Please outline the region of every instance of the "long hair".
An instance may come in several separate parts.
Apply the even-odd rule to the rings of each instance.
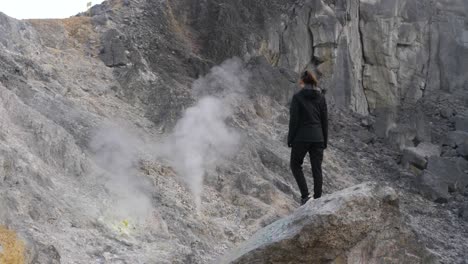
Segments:
[[[318,86],[318,82],[316,77],[312,72],[305,70],[301,75],[301,79],[304,84],[309,84],[316,87]]]

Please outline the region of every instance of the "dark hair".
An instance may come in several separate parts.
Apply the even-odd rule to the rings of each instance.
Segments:
[[[318,86],[318,82],[316,77],[315,76],[312,72],[306,70],[306,71],[303,72],[301,76],[301,80],[305,83],[303,84],[309,84],[314,86]]]

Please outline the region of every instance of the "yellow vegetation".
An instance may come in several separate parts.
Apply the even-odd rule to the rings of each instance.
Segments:
[[[200,49],[200,45],[197,41],[196,38],[190,30],[185,26],[187,18],[184,16],[181,17],[180,14],[176,16],[174,13],[170,2],[168,0],[166,7],[165,14],[167,17],[169,24],[171,30],[179,40],[183,41],[194,53],[198,53]]]
[[[64,19],[31,19],[27,20],[40,34],[46,46],[54,48],[59,47],[63,47],[64,43],[68,47],[73,47],[79,50],[90,49],[97,54],[100,40],[98,34],[94,31],[91,19],[90,17],[80,16],[82,17],[72,17]],[[68,38],[67,37],[65,43],[62,38],[64,34],[56,34],[59,32],[64,32]]]
[[[64,28],[67,31],[69,36],[77,40],[79,43],[84,44],[88,42],[95,34],[92,28],[91,18],[87,17],[72,17],[64,19],[29,19],[28,21],[35,27],[42,30],[47,29],[50,31],[54,29],[58,30],[62,24]]]
[[[19,239],[14,231],[9,230],[2,226],[0,226],[0,245],[2,249],[0,252],[0,264],[24,264],[24,243]]]
[[[84,44],[85,44],[90,40],[94,38],[95,38],[95,33],[92,26],[91,19],[88,17],[72,17],[65,19],[61,20],[61,21],[71,37],[76,39],[79,43]]]

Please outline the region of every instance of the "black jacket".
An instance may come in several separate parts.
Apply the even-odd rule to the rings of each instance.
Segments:
[[[325,97],[320,91],[312,89],[310,87],[306,87],[293,96],[290,108],[290,118],[288,138],[288,146],[290,146],[296,142],[314,142],[318,143],[323,142],[326,149],[328,141],[328,120],[327,105]]]

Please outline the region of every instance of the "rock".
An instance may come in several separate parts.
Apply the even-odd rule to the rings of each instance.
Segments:
[[[452,148],[453,147],[448,146],[444,146],[443,145],[442,150],[441,156],[444,157],[457,157],[458,155],[457,150]]]
[[[394,72],[389,70],[385,67],[379,66],[366,65],[364,69],[363,76],[363,80],[364,90],[367,96],[369,106],[371,109],[375,109],[379,106],[384,106],[393,108],[398,105],[398,99],[396,90],[397,82],[397,77]]]
[[[395,128],[396,124],[395,123],[397,114],[393,108],[389,108],[381,107],[383,108],[378,108],[374,110],[375,118],[375,122],[373,126],[374,130],[376,134],[379,138],[387,138],[391,129]]]
[[[468,112],[464,112],[460,114],[458,114],[455,118],[455,126],[456,130],[462,131],[464,132],[468,132]]]
[[[361,119],[361,121],[360,125],[367,128],[371,126],[369,119],[365,118],[363,119]]]
[[[466,202],[459,210],[459,217],[466,221],[468,221],[468,202]]]
[[[407,125],[398,125],[391,127],[388,131],[388,135],[386,139],[386,142],[390,145],[402,150],[406,147],[410,146],[414,146],[414,139],[415,141],[417,135],[417,131],[411,126]]]
[[[445,107],[441,109],[440,112],[441,117],[446,118],[444,119],[448,119],[454,116],[455,113],[453,109],[448,107]]]
[[[408,147],[403,150],[402,162],[403,166],[408,167],[409,165],[413,165],[422,170],[426,169],[427,163],[427,159],[430,157],[439,157],[441,153],[441,148],[438,146],[427,142],[423,142],[416,147]]]
[[[427,164],[427,160],[424,156],[422,152],[421,154],[418,149],[414,147],[408,147],[410,148],[405,148],[403,151],[402,161],[402,165],[407,168],[408,168],[410,164],[422,170],[426,168]]]
[[[446,3],[437,2],[434,9],[439,11],[436,17],[437,21],[434,26],[430,28],[429,43],[431,47],[438,47],[431,50],[429,57],[431,61],[440,60],[438,63],[431,63],[428,70],[429,76],[427,83],[427,89],[433,91],[439,86],[446,91],[453,92],[466,89],[466,78],[460,75],[468,71],[468,65],[465,63],[468,58],[468,46],[466,25],[462,21],[467,21],[463,18],[460,23],[446,19],[450,16],[461,18],[467,16],[460,13],[466,13],[467,1],[460,1],[454,0]],[[464,127],[468,130],[468,125],[465,121]],[[453,59],[445,59],[450,57]],[[437,42],[437,46],[432,46],[436,44]],[[459,36],[456,38],[453,36]]]
[[[264,57],[255,57],[250,61],[249,66],[252,76],[249,83],[249,93],[253,96],[268,96],[286,106],[298,88],[294,83],[296,78],[291,76],[294,74],[287,70],[275,68],[268,64]]]
[[[443,139],[443,144],[450,146],[454,148],[461,145],[461,144],[467,140],[468,140],[468,132],[462,131],[452,131],[450,132],[449,132],[444,140]]]
[[[357,138],[358,136],[359,140],[366,144],[373,144],[375,142],[376,138],[375,134],[372,133],[367,130],[362,130],[364,131],[359,131],[357,134]]]
[[[449,197],[449,188],[453,191],[463,191],[468,184],[468,176],[466,172],[468,171],[468,162],[462,158],[429,157],[428,165],[423,174],[418,177],[417,183],[420,189],[420,192],[427,198],[433,201],[439,200],[440,201],[446,201]]]
[[[125,66],[129,62],[127,58],[126,50],[124,42],[124,37],[120,34],[115,29],[111,29],[104,34],[101,41],[103,46],[100,56],[103,61],[106,65],[106,66],[113,67]]]
[[[384,259],[391,263],[435,263],[434,257],[418,241],[401,217],[398,205],[398,197],[393,189],[386,187],[381,187],[375,183],[367,183],[352,187],[307,203],[288,216],[262,229],[246,242],[232,252],[223,263],[377,263]],[[385,237],[385,241],[380,240]]]
[[[410,122],[412,128],[415,130],[416,134],[415,141],[420,142],[430,142],[432,141],[432,137],[431,133],[432,129],[430,125],[422,108],[421,107],[417,107],[416,111],[413,112],[412,115]]]
[[[468,139],[466,139],[460,144],[459,144],[456,150],[459,155],[464,157],[467,158],[468,156]]]

